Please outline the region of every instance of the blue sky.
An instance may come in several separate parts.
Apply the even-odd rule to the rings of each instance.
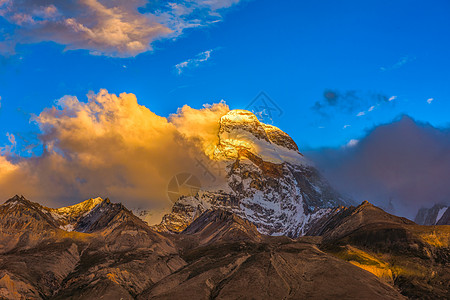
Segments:
[[[103,45],[71,44],[59,35],[51,38],[54,42],[46,42],[26,34],[26,28],[3,13],[0,22],[3,44],[13,41],[14,47],[5,47],[0,60],[0,142],[7,143],[7,133],[14,133],[20,144],[32,140],[38,130],[29,120],[31,114],[37,114],[65,95],[74,95],[83,100],[89,91],[97,92],[103,87],[111,93],[134,93],[140,103],[159,115],[167,116],[186,104],[195,108],[201,108],[203,104],[217,102],[223,99],[232,109],[246,108],[261,91],[265,91],[283,113],[267,120],[290,134],[302,149],[343,146],[353,139],[360,139],[370,129],[379,124],[392,122],[404,113],[438,127],[447,127],[449,123],[450,101],[450,59],[448,53],[450,46],[450,1],[284,1],[254,0],[231,4],[218,9],[220,22],[208,21],[195,28],[187,28],[166,38],[145,35],[142,39],[152,46],[138,54],[125,52],[111,54],[111,49]],[[75,50],[65,50],[69,43]],[[41,31],[31,32],[37,36]]]

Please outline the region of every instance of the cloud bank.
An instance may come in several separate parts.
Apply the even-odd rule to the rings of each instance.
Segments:
[[[151,44],[158,39],[179,37],[186,28],[200,27],[221,21],[224,9],[228,8],[241,1],[237,0],[220,1],[216,0],[198,0],[166,2],[162,1],[132,0],[69,0],[65,1],[47,0],[0,0],[0,16],[4,18],[15,27],[14,31],[4,36],[4,40],[0,42],[0,50],[12,52],[17,43],[35,43],[43,41],[52,41],[66,46],[66,50],[87,49],[92,54],[122,57],[132,57],[152,49]]]
[[[308,153],[307,154],[317,165],[328,179],[342,192],[352,196],[356,200],[361,201],[366,200],[391,210],[390,211],[413,219],[419,208],[424,206],[429,207],[436,203],[450,203],[450,197],[450,135],[450,129],[439,129],[427,124],[418,122],[407,116],[403,116],[402,118],[390,124],[377,127],[361,140],[339,149],[325,149]],[[393,205],[389,208],[389,202]]]
[[[202,177],[202,170],[197,167],[197,159],[207,159],[204,153],[204,145],[217,143],[217,136],[212,133],[218,129],[218,119],[229,111],[227,104],[221,103],[207,106],[198,110],[185,106],[168,118],[160,117],[138,103],[135,95],[123,93],[117,96],[102,89],[98,94],[88,94],[88,102],[83,102],[72,96],[66,96],[56,102],[56,106],[45,110],[34,119],[41,131],[40,140],[44,148],[43,154],[27,158],[21,158],[14,155],[14,137],[10,138],[11,145],[3,147],[0,159],[0,197],[5,200],[15,194],[23,194],[35,201],[40,201],[50,206],[60,206],[73,203],[95,196],[109,197],[115,201],[121,201],[133,207],[159,208],[163,209],[171,205],[167,195],[167,186],[172,177],[183,172],[193,173],[206,185],[208,179]]]

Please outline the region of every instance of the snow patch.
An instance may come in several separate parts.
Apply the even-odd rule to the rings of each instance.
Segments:
[[[440,209],[437,215],[435,223],[436,225],[438,222],[442,217],[446,211],[447,211],[448,207],[444,207]]]

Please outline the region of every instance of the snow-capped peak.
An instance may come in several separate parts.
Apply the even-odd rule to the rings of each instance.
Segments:
[[[96,197],[98,198],[91,198],[87,200],[77,204],[71,206],[59,208],[52,210],[56,213],[64,215],[72,215],[77,214],[77,215],[86,213],[90,211],[99,204],[103,202],[104,200],[100,197]]]
[[[263,160],[264,161],[279,164],[286,162],[297,165],[308,165],[309,163],[298,150],[297,146],[290,136],[278,128],[274,126],[261,123],[253,113],[245,110],[232,110],[220,118],[219,130],[218,134],[219,138],[219,142],[216,146],[213,152],[213,158],[217,160],[232,160],[237,158],[246,156],[247,151]]]

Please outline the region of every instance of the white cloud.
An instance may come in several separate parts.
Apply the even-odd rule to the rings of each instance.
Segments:
[[[396,98],[397,100],[397,96],[392,96],[387,100],[390,102],[395,100]]]
[[[366,115],[367,114],[363,111],[359,112],[356,116],[358,117]]]
[[[375,106],[371,106],[368,110],[370,112],[374,110],[375,108]]]
[[[402,67],[408,63],[412,62],[416,60],[416,57],[406,56],[402,57],[397,61],[397,62],[390,66],[386,67],[380,67],[380,71],[384,72],[387,71],[398,69]]]
[[[351,127],[351,125],[345,125],[344,124],[343,129],[349,128],[347,127]]]
[[[158,39],[167,38],[175,38],[182,34],[186,28],[205,26],[222,20],[223,9],[236,4],[242,0],[217,1],[209,0],[172,1],[168,3],[152,2],[145,0],[117,0],[113,1],[99,0],[68,0],[64,1],[48,0],[0,0],[0,16],[17,27],[7,40],[0,43],[0,49],[12,51],[16,43],[35,43],[43,41],[52,41],[66,46],[66,50],[87,49],[91,54],[121,57],[132,57],[152,49],[152,43]]]
[[[195,68],[199,66],[200,64],[205,62],[209,60],[213,51],[214,50],[208,50],[197,54],[195,58],[189,59],[176,65],[175,65],[178,75],[180,75],[187,69]]]
[[[351,139],[346,145],[346,147],[352,147],[356,146],[359,142],[359,140],[355,139]]]
[[[428,100],[427,98],[427,103],[430,104],[434,101],[434,98],[429,98]]]

